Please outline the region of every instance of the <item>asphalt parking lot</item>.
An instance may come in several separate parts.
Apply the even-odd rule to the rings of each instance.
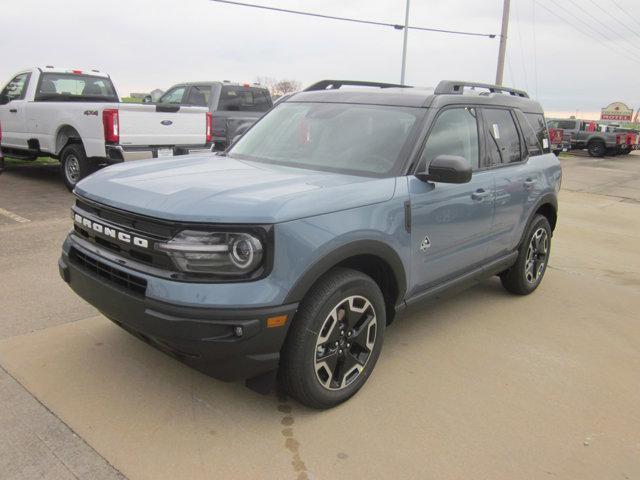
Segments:
[[[10,165],[0,180],[0,479],[177,479],[276,478],[280,479],[373,478],[487,478],[640,479],[640,173],[640,154],[594,160],[582,154],[562,156],[563,180],[558,225],[553,242],[550,267],[538,292],[525,298],[506,294],[496,278],[430,305],[389,328],[380,362],[366,387],[353,399],[333,410],[316,413],[280,395],[260,396],[237,384],[224,384],[196,372],[159,353],[113,325],[71,292],[57,274],[59,247],[70,226],[69,211],[73,199],[60,180],[56,166]]]

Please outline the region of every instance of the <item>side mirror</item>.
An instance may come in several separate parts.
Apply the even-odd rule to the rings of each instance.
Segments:
[[[460,156],[450,155],[439,155],[431,161],[427,172],[420,172],[416,174],[416,177],[423,181],[430,181],[435,182],[461,184],[471,181],[472,171],[471,167],[466,159]]]
[[[142,102],[144,104],[152,103],[152,99],[151,95],[147,95],[143,97]]]

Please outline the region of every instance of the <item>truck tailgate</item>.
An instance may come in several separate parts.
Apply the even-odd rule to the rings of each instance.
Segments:
[[[207,109],[203,107],[186,107],[182,106],[129,104],[120,103],[119,110],[120,144],[124,146],[165,146],[186,145],[193,146],[206,144],[206,115]]]

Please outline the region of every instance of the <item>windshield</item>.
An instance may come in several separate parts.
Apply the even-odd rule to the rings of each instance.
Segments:
[[[93,101],[118,102],[118,98],[110,78],[89,75],[60,73],[44,73],[41,77],[35,97],[35,101]]]
[[[286,102],[277,106],[244,135],[228,152],[231,157],[263,162],[275,163],[297,167],[365,175],[382,176],[390,174],[399,161],[400,153],[425,111],[418,108],[352,104],[303,103]]]

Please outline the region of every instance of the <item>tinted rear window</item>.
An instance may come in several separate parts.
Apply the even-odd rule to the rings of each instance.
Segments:
[[[272,107],[272,102],[269,94],[267,90],[263,88],[224,85],[222,88],[218,105],[217,110],[230,111],[243,111],[266,112]]]
[[[544,116],[542,114],[526,113],[524,115],[528,122],[530,127],[533,129],[540,145],[542,145],[543,151],[545,153],[550,153],[550,147],[547,129]]]
[[[118,102],[118,98],[110,78],[88,75],[60,73],[43,73],[39,82],[35,98],[36,101],[95,101]]]

